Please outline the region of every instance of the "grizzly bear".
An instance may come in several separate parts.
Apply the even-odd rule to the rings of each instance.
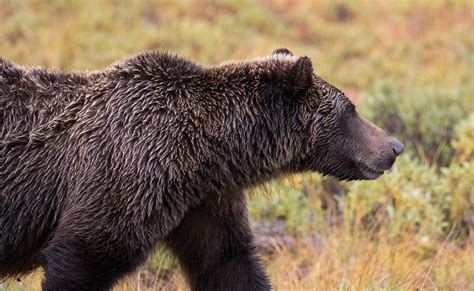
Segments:
[[[192,290],[270,290],[270,284],[256,253],[247,215],[244,189],[286,174],[313,171],[347,180],[374,179],[390,168],[403,149],[403,145],[357,114],[354,106],[342,92],[315,74],[310,58],[294,56],[288,49],[280,48],[267,57],[243,62],[230,62],[209,68],[169,53],[148,52],[112,65],[103,71],[84,73],[70,73],[23,67],[0,58],[0,278],[10,278],[42,266],[44,271],[43,290],[108,290],[120,279],[143,263],[157,244],[164,244],[174,252],[187,276]]]

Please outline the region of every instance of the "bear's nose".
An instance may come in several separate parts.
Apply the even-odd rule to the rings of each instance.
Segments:
[[[404,149],[404,145],[397,139],[393,138],[393,151],[397,157],[399,155],[402,153]]]

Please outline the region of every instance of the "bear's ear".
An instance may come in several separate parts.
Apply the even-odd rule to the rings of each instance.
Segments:
[[[279,47],[281,48],[277,48],[273,50],[272,55],[278,55],[293,56],[293,54],[289,49],[284,47]]]
[[[311,60],[307,57],[292,57],[291,59],[283,60],[278,60],[274,59],[270,63],[271,68],[263,73],[262,78],[264,91],[264,95],[267,96],[283,95],[291,98],[304,92],[310,88],[312,84],[312,79],[313,69]]]
[[[295,94],[303,92],[310,88],[312,83],[312,79],[313,69],[312,62],[309,57],[304,56],[299,58],[292,66],[289,73],[289,77]]]

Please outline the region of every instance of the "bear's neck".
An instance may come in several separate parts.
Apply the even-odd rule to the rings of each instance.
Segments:
[[[210,72],[209,84],[211,89],[207,92],[205,101],[200,105],[211,109],[215,103],[214,109],[208,112],[207,134],[211,141],[210,146],[212,154],[208,158],[217,168],[216,174],[220,176],[218,180],[228,179],[227,183],[234,187],[250,187],[291,171],[291,164],[294,154],[292,150],[295,146],[295,141],[289,140],[292,135],[288,126],[291,116],[272,102],[276,100],[268,100],[259,95],[258,81],[259,77],[251,67],[241,63],[238,67],[232,65],[225,67],[216,68]]]

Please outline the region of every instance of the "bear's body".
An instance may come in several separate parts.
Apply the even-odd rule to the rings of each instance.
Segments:
[[[42,266],[45,271],[44,290],[108,290],[119,278],[135,269],[158,243],[164,243],[175,252],[194,290],[269,290],[269,283],[252,246],[252,235],[248,224],[243,189],[286,173],[314,170],[350,179],[365,178],[354,169],[339,173],[342,162],[326,165],[334,150],[314,146],[317,140],[329,142],[320,125],[314,126],[312,111],[324,105],[324,98],[315,86],[324,82],[313,75],[309,59],[295,57],[283,50],[269,58],[240,63],[230,63],[215,67],[203,67],[185,59],[165,53],[146,53],[113,65],[104,71],[80,74],[71,74],[21,67],[0,58],[0,230],[0,277],[9,277]],[[326,103],[346,107],[350,102],[340,99]],[[322,132],[319,137],[305,138],[308,133]],[[323,155],[316,157],[313,153],[316,149]]]

